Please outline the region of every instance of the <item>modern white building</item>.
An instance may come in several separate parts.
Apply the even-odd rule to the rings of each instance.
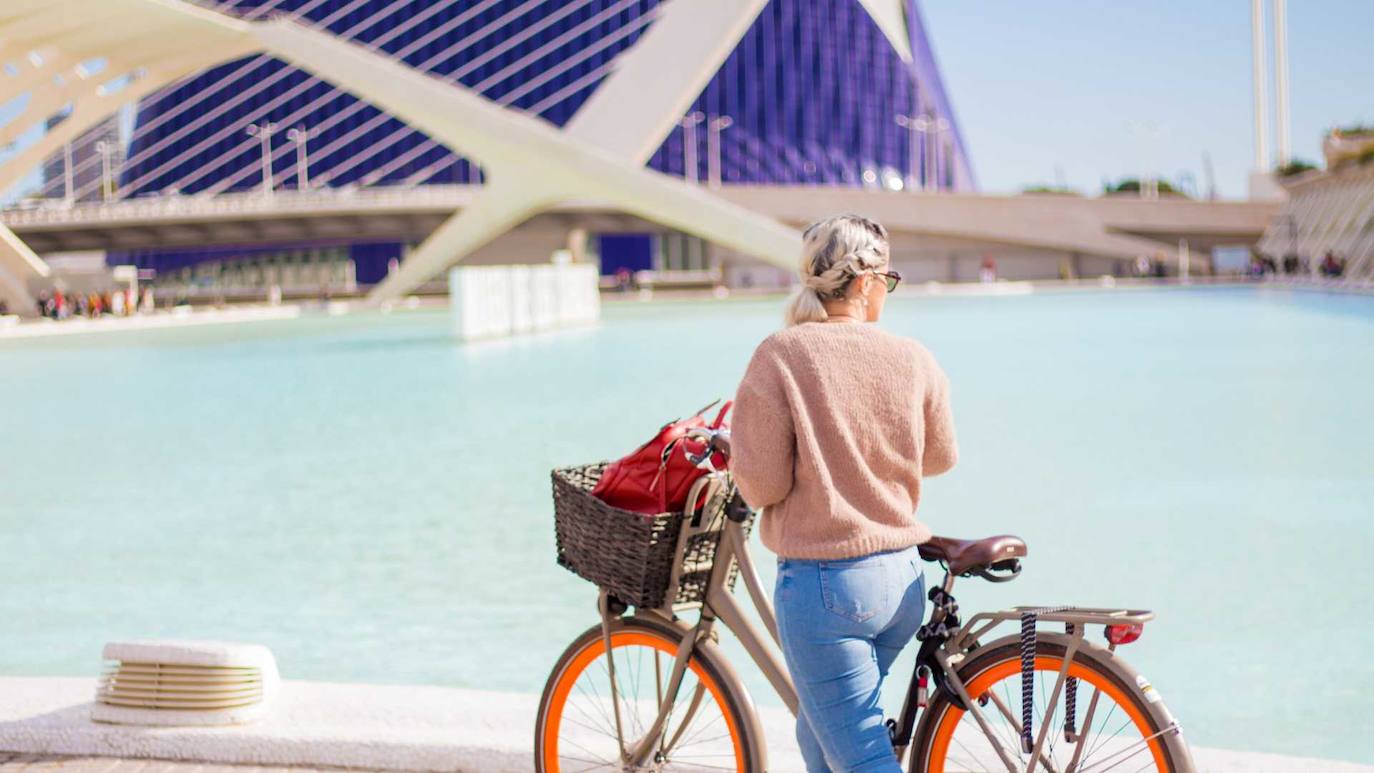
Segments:
[[[112,200],[85,201],[84,189],[58,202],[0,212],[0,292],[14,311],[30,311],[35,294],[59,281],[41,255],[103,249],[109,261],[222,282],[319,271],[366,288],[377,302],[411,293],[458,263],[539,263],[557,253],[613,271],[619,267],[707,269],[748,282],[775,281],[793,268],[804,222],[835,211],[856,210],[881,218],[895,235],[895,259],[914,275],[949,280],[970,279],[988,257],[999,260],[1003,276],[1028,278],[1118,273],[1137,258],[1256,241],[1276,204],[981,196],[915,0],[435,0],[420,11],[400,0],[8,0],[0,10],[1,102],[27,95],[26,109],[0,128],[0,141],[15,140],[36,123],[48,131],[0,165],[0,190],[8,190],[124,105],[139,115]]]

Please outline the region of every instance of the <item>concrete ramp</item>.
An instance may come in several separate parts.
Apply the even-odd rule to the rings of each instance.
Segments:
[[[51,269],[22,241],[4,225],[0,225],[0,298],[8,307],[9,313],[27,317],[37,316],[36,299],[29,289],[34,281],[48,279]]]

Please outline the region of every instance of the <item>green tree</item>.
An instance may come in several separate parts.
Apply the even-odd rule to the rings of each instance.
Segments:
[[[1276,171],[1280,177],[1289,177],[1303,173],[1317,168],[1315,165],[1302,159],[1292,159],[1287,163],[1279,167]]]
[[[1141,189],[1141,181],[1137,178],[1126,178],[1114,185],[1109,183],[1104,186],[1104,192],[1108,194],[1117,193],[1139,193]],[[1170,182],[1164,179],[1158,179],[1157,184],[1159,194],[1165,194],[1183,195]]]

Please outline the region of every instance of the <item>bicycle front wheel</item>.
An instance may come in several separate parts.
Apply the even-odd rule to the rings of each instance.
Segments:
[[[566,649],[551,673],[542,696],[535,728],[535,768],[542,773],[576,773],[599,770],[622,770],[621,743],[632,749],[652,728],[684,633],[676,627],[637,618],[622,618],[613,623],[610,634],[619,717],[611,696],[611,678],[601,626],[592,626]],[[752,706],[737,678],[710,643],[697,646],[648,766],[655,771],[732,771],[754,773],[764,770],[762,744]]]
[[[1054,706],[1047,705],[1064,660],[1067,639],[1058,635],[1042,636],[1037,644],[1033,676],[1032,734],[1035,738],[1047,721],[1050,725],[1036,770],[1083,773],[1102,771],[1156,771],[1160,773],[1193,773],[1189,750],[1157,694],[1139,675],[1105,649],[1089,642],[1081,643],[1069,667],[1069,676],[1076,679],[1074,722],[1068,723],[1068,681]],[[935,693],[916,733],[910,768],[913,773],[963,773],[967,771],[1006,771],[999,748],[1024,771],[1031,755],[1023,751],[1021,741],[1022,677],[1019,639],[1008,637],[979,650],[959,670],[960,679],[993,731],[987,735],[971,713],[960,708],[945,695]]]

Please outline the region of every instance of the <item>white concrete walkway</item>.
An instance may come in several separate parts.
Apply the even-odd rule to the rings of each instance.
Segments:
[[[187,307],[147,314],[138,314],[126,317],[104,316],[95,319],[73,318],[58,321],[45,319],[24,321],[12,316],[0,317],[0,340],[10,339],[33,338],[180,327],[288,319],[299,317],[302,312],[301,306],[294,304],[273,306],[265,305],[242,306],[219,309],[194,309]]]
[[[532,769],[532,738],[537,696],[430,687],[287,682],[271,720],[247,726],[226,728],[146,728],[97,724],[88,720],[95,679],[0,677],[0,758],[6,753],[45,756],[135,758],[291,767],[340,767],[408,770],[479,771],[483,773],[525,772]],[[1371,773],[1372,766],[1244,752],[1193,749],[1199,770],[1209,773]],[[792,739],[790,716],[780,709],[763,709],[772,771],[800,771],[802,767]]]

